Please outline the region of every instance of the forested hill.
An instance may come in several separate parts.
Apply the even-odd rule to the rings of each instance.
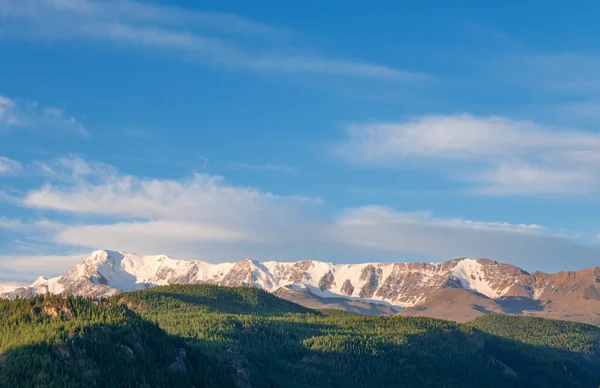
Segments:
[[[21,387],[353,387],[600,387],[600,328],[582,324],[533,318],[489,315],[468,324],[461,324],[428,318],[362,316],[348,313],[310,310],[255,288],[228,288],[205,285],[161,287],[117,295],[108,299],[96,300],[72,297],[44,296],[0,302],[0,387]]]

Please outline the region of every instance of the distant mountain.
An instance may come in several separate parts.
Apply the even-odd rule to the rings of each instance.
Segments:
[[[461,321],[467,321],[484,314],[497,313],[537,315],[600,324],[600,267],[578,271],[549,274],[540,272],[528,273],[518,267],[485,259],[458,259],[437,263],[387,263],[335,264],[308,260],[296,262],[261,262],[246,260],[235,263],[212,264],[200,261],[184,261],[161,255],[147,256],[130,253],[100,250],[92,253],[89,257],[62,276],[50,279],[41,277],[29,286],[5,289],[0,284],[0,296],[9,299],[47,293],[80,295],[94,297],[115,295],[120,292],[172,284],[209,284],[227,286],[250,286],[260,288],[309,307],[328,307],[377,314],[422,315]]]
[[[0,295],[4,293],[7,293],[13,291],[18,288],[23,287],[23,284],[10,282],[11,283],[0,283]]]

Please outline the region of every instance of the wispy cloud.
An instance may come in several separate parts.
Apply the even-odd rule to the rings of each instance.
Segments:
[[[47,177],[55,181],[61,181],[78,182],[82,179],[93,177],[102,177],[109,176],[116,173],[116,168],[107,164],[99,162],[88,162],[81,157],[70,153],[68,156],[61,157],[48,161],[35,161],[28,166],[32,173]]]
[[[34,130],[44,133],[52,133],[56,131],[70,131],[85,136],[87,135],[87,130],[81,123],[72,116],[67,115],[63,110],[58,108],[49,106],[41,107],[38,102],[26,101],[25,102],[0,95],[0,132],[15,129],[25,129]]]
[[[308,73],[363,77],[400,81],[420,81],[429,78],[424,75],[387,66],[356,61],[304,55],[306,48],[293,45],[281,46],[281,36],[287,34],[282,30],[234,15],[219,13],[189,11],[181,8],[149,5],[131,1],[45,0],[6,0],[0,4],[0,14],[3,18],[3,38],[68,40],[84,39],[130,45],[138,47],[177,51],[191,58],[210,64],[257,71],[272,71],[286,73]]]
[[[0,229],[13,230],[22,228],[23,224],[20,220],[16,219],[10,219],[6,217],[0,217]]]
[[[47,20],[44,14],[55,13],[62,17],[77,16],[95,18],[100,21],[123,21],[143,23],[155,23],[161,25],[173,25],[190,22],[202,29],[208,29],[226,34],[269,34],[281,31],[275,28],[234,15],[216,12],[187,11],[177,7],[157,6],[147,3],[123,0],[123,1],[67,0],[4,0],[0,5],[0,11],[2,15],[25,20],[30,19]]]
[[[12,100],[7,97],[0,95],[0,126],[8,128],[8,127],[15,126],[19,124],[19,120],[15,112],[17,106],[16,102]]]
[[[20,162],[4,157],[0,156],[0,175],[7,174],[12,174],[19,173],[22,169],[22,165]]]
[[[496,222],[474,221],[461,218],[445,218],[435,217],[431,212],[399,212],[390,207],[370,205],[347,210],[338,218],[337,223],[341,225],[372,225],[382,223],[411,224],[428,224],[433,226],[494,231],[521,232],[539,232],[547,229],[537,224],[511,224],[507,222]]]
[[[464,114],[445,116],[427,116],[400,123],[380,123],[351,126],[348,130],[348,138],[336,149],[337,153],[352,163],[374,166],[400,168],[407,162],[425,168],[445,171],[451,179],[470,183],[473,191],[490,194],[588,194],[597,192],[600,188],[600,176],[596,173],[600,167],[600,134],[546,126],[529,121],[518,121],[496,116],[480,117]]]

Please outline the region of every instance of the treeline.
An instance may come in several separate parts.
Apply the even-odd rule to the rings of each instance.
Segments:
[[[428,318],[376,317],[324,310],[318,313],[254,288],[228,288],[206,285],[187,285],[162,287],[122,294],[104,300],[54,296],[40,296],[24,300],[0,301],[0,342],[0,386],[78,387],[82,386],[205,387],[416,387],[596,387],[600,384],[599,329],[588,325],[523,317],[486,316],[468,325]]]

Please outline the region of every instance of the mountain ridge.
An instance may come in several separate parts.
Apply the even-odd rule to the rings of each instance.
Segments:
[[[355,264],[338,264],[309,260],[295,262],[259,261],[247,259],[237,262],[213,264],[197,260],[185,261],[162,255],[141,255],[118,251],[98,250],[63,275],[49,279],[41,277],[28,286],[14,288],[0,294],[4,298],[26,297],[44,293],[78,295],[94,297],[111,296],[123,291],[130,291],[169,284],[210,284],[226,286],[253,286],[273,293],[283,288],[303,292],[316,298],[338,298],[375,304],[385,304],[397,310],[407,308],[406,314],[429,310],[428,314],[435,314],[436,309],[444,309],[455,302],[444,289],[457,289],[476,296],[459,297],[457,302],[471,303],[472,311],[464,312],[464,317],[493,312],[513,313],[520,309],[530,315],[552,312],[556,316],[566,319],[571,311],[576,320],[600,322],[600,292],[600,266],[576,271],[566,271],[549,274],[538,271],[529,273],[515,266],[486,259],[459,258],[437,263],[413,262],[379,262]],[[585,319],[577,319],[580,311],[584,311]],[[279,293],[293,299],[294,293]],[[533,310],[521,307],[534,306]],[[531,303],[519,303],[523,299]],[[479,305],[492,306],[485,309]]]

